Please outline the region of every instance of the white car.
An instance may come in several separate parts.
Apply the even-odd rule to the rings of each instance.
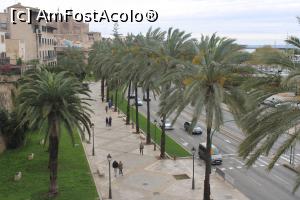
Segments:
[[[172,124],[170,120],[166,119],[165,124],[165,130],[173,130],[174,128],[173,129]]]
[[[143,101],[139,98],[137,98],[137,105],[139,106],[143,106]]]

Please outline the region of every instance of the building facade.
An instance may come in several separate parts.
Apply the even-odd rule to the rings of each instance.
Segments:
[[[51,65],[55,65],[57,61],[56,58],[55,48],[54,47],[56,43],[55,38],[53,34],[55,27],[47,23],[43,19],[39,22],[35,20],[39,10],[35,8],[24,6],[19,3],[9,7],[2,13],[0,13],[0,26],[6,28],[6,53],[10,58],[12,64],[16,64],[17,59],[21,59],[25,62],[29,62],[33,60],[39,60],[39,63],[44,64]],[[27,7],[32,11],[32,24],[28,24],[17,19],[15,20],[16,24],[10,22],[13,16],[11,16],[11,9],[17,10],[17,12],[22,11],[28,15]]]

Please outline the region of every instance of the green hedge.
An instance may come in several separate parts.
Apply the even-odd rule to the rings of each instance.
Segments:
[[[183,157],[191,156],[191,154],[175,141],[167,135],[166,136],[166,151],[170,156]],[[118,101],[118,106],[121,111],[126,114],[127,110],[127,101],[119,92]],[[146,133],[147,131],[147,118],[143,114],[139,113],[139,124],[141,129]],[[156,127],[156,142],[159,146],[160,145],[161,135],[162,132],[160,128]],[[155,135],[155,126],[152,122],[150,126],[150,131],[151,137],[154,141]],[[136,122],[135,113],[135,108],[132,106],[130,107],[131,117],[133,116],[133,121]],[[115,92],[112,93],[115,95]],[[115,99],[115,96],[112,98]]]

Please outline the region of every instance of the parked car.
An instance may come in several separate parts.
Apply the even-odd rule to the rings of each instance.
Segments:
[[[222,156],[219,151],[217,147],[212,144],[211,149],[211,164],[213,165],[217,165],[222,164]],[[199,146],[198,150],[199,158],[205,160],[206,144],[207,143],[200,143]]]
[[[139,106],[143,106],[143,101],[139,98],[137,98],[137,105]]]
[[[203,131],[202,132],[202,128],[198,125],[196,125],[193,129],[192,134],[195,135],[201,135]],[[189,131],[191,124],[191,122],[186,122],[185,121],[184,126],[185,131]]]

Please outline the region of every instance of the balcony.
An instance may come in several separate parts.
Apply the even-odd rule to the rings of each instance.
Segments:
[[[55,56],[45,56],[43,59],[43,61],[50,61],[55,60],[58,58]]]
[[[2,58],[0,56],[0,66],[9,64],[10,63],[10,59],[8,57]]]

